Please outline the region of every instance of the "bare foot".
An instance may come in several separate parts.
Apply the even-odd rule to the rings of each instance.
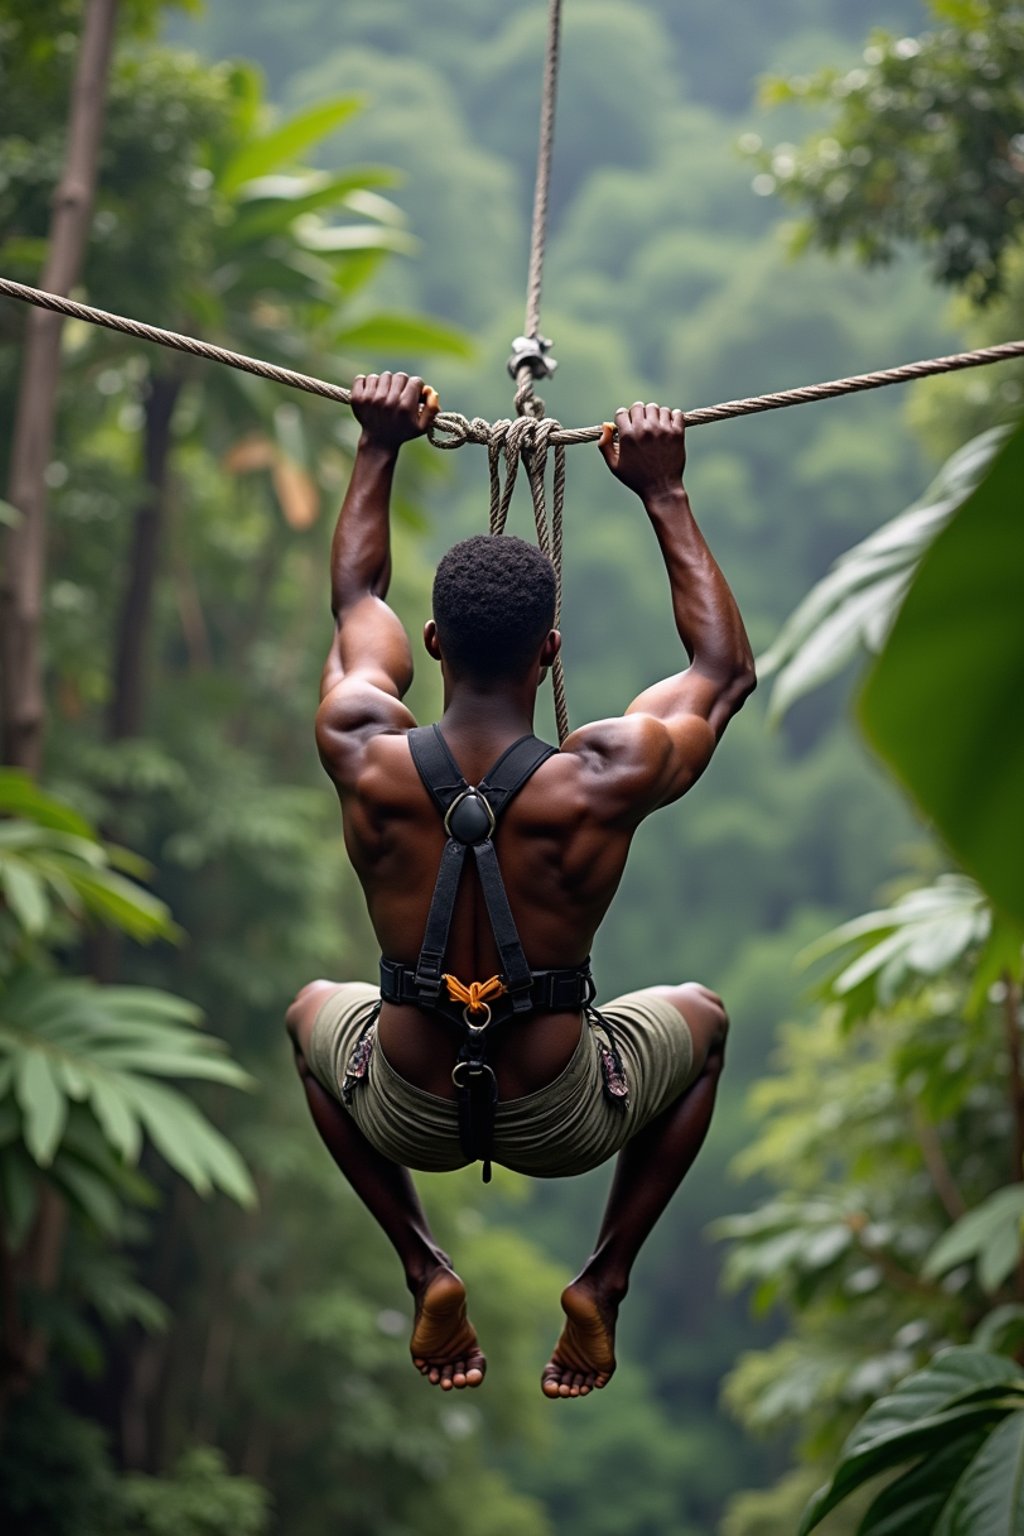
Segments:
[[[465,1288],[460,1278],[450,1269],[442,1268],[435,1271],[417,1295],[414,1327],[410,1347],[414,1364],[429,1381],[445,1390],[479,1386],[485,1374],[486,1360],[478,1345],[476,1332],[467,1318]]]
[[[542,1374],[542,1391],[549,1397],[580,1397],[605,1386],[615,1371],[614,1338],[617,1304],[599,1296],[597,1290],[582,1280],[576,1280],[562,1293],[561,1304],[567,1320],[552,1356]]]

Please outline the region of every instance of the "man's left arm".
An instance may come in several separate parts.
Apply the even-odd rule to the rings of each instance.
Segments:
[[[335,633],[321,679],[321,701],[316,720],[317,745],[326,770],[341,784],[356,775],[366,741],[379,731],[410,729],[416,722],[401,701],[413,678],[410,642],[400,621],[385,601],[391,577],[390,500],[394,473],[401,444],[425,433],[440,409],[436,393],[413,375],[384,373],[355,379],[352,392],[352,410],[363,428],[352,473],[332,541],[330,571]]]

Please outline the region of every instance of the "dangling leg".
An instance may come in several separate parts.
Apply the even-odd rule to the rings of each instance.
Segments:
[[[628,1143],[620,1153],[595,1249],[582,1271],[561,1296],[567,1322],[542,1378],[542,1390],[550,1397],[578,1397],[605,1386],[615,1369],[614,1332],[618,1309],[627,1292],[631,1270],[637,1254],[697,1156],[709,1128],[723,1064],[728,1021],[721,999],[699,984],[649,989],[674,1003],[689,1028],[700,1073],[682,1095]]]
[[[315,1018],[335,987],[331,982],[315,981],[302,988],[286,1014],[286,1027],[294,1045],[297,1067],[314,1122],[332,1158],[394,1246],[415,1302],[415,1322],[410,1346],[415,1365],[431,1382],[447,1389],[479,1386],[487,1366],[466,1313],[464,1286],[435,1240],[408,1171],[388,1159],[370,1145],[341,1103],[330,1095],[309,1070],[305,1055]]]

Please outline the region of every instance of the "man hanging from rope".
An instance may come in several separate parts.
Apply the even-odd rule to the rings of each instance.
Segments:
[[[479,1159],[542,1178],[580,1174],[618,1153],[618,1163],[594,1252],[561,1297],[566,1323],[541,1380],[548,1397],[578,1397],[606,1385],[615,1368],[614,1326],[636,1256],[700,1149],[711,1120],[728,1022],[720,998],[699,983],[655,986],[596,1008],[587,956],[620,879],[633,834],[644,817],[682,797],[704,771],[726,726],[755,686],[752,654],[736,603],[692,516],[681,478],[685,460],[683,414],[650,404],[620,410],[598,445],[612,474],[638,496],[657,535],[668,574],[676,627],[691,664],[643,692],[622,715],[578,728],[556,752],[531,735],[538,684],[559,651],[553,566],[537,548],[511,536],[477,537],[456,545],[439,563],[424,644],[444,676],[444,712],[439,726],[420,730],[403,701],[414,670],[408,637],[385,601],[391,573],[388,503],[400,445],[425,433],[438,412],[437,396],[416,377],[385,373],[356,379],[351,402],[363,432],[331,549],[331,583],[336,632],[323,674],[317,729],[319,753],[341,799],[346,845],[382,949],[381,986],[315,980],[300,991],[286,1017],[312,1116],[326,1147],[397,1250],[416,1309],[410,1350],[421,1373],[444,1389],[479,1386],[486,1362],[467,1314],[464,1286],[434,1238],[407,1170],[446,1171]]]

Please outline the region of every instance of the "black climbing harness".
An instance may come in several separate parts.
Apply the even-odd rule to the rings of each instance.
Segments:
[[[460,1139],[467,1158],[484,1161],[483,1178],[488,1183],[497,1093],[496,1076],[486,1057],[490,1030],[514,1016],[540,1011],[570,1011],[587,1007],[596,993],[588,962],[566,969],[533,971],[528,964],[512,914],[492,838],[504,810],[532,775],[557,749],[528,734],[509,746],[475,787],[467,783],[450,752],[438,725],[409,731],[408,740],[416,768],[443,819],[447,835],[427,919],[421,950],[415,968],[381,959],[381,998],[388,1003],[417,1005],[459,1028],[462,1039],[453,1077],[457,1092]],[[443,970],[455,903],[467,854],[471,848],[499,958],[500,973],[485,982],[463,983]]]

